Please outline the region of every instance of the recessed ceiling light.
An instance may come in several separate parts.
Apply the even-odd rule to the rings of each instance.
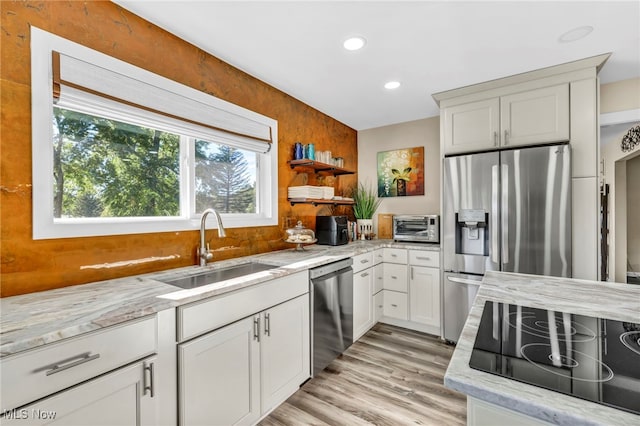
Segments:
[[[385,83],[384,87],[391,90],[394,89],[398,89],[396,88],[400,87],[400,82],[396,81],[390,81],[386,83]]]
[[[561,35],[557,40],[561,43],[568,43],[576,41],[581,39],[589,35],[594,29],[592,26],[581,26],[568,31]]]
[[[355,36],[357,37],[352,37],[344,41],[343,45],[345,49],[352,51],[358,50],[362,48],[366,44],[366,40],[363,37],[359,36]]]

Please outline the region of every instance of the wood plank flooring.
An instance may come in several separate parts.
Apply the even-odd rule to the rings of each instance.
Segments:
[[[433,336],[384,324],[379,323],[318,375],[303,385],[299,390],[261,422],[261,426],[305,425],[466,425],[466,396],[444,387],[443,379],[453,348]]]

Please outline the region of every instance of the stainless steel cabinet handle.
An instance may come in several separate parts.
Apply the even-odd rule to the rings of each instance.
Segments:
[[[417,256],[416,259],[421,260],[426,260],[428,261],[432,259],[429,257],[423,257]]]
[[[410,269],[410,279],[413,280],[414,278],[414,269],[412,266]]]
[[[369,276],[369,273],[365,272],[361,274],[361,277],[365,277]]]
[[[362,259],[360,262],[363,264],[370,262],[366,259]]]
[[[392,279],[397,279],[397,276],[391,276]]]
[[[254,317],[253,321],[254,333],[254,339],[258,341],[259,343],[260,339],[260,318],[258,317]]]
[[[392,252],[391,257],[397,257],[397,254],[393,254]]]
[[[498,146],[498,132],[496,131],[493,132],[494,140],[494,146]]]
[[[146,395],[148,390],[150,393],[150,397],[154,398],[154,363],[144,363],[144,385],[143,383],[144,389],[144,395]],[[147,371],[149,374],[149,380],[147,386]]]
[[[101,354],[94,354],[92,356],[90,352],[86,352],[71,358],[66,359],[57,364],[53,365],[50,369],[45,372],[46,376],[49,376],[71,368],[85,363],[99,358]]]
[[[507,145],[508,143],[509,134],[507,129],[505,129],[504,132],[504,145]]]
[[[265,313],[265,335],[270,336],[270,315],[269,313]]]
[[[392,307],[398,307],[398,305],[396,304],[391,304]]]

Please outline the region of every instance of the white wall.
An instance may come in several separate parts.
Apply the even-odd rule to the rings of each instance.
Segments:
[[[627,196],[627,164],[631,159],[640,154],[638,149],[630,153],[625,153],[621,151],[620,143],[623,137],[631,127],[640,124],[639,122],[631,122],[601,127],[601,155],[604,167],[602,179],[604,183],[609,184],[609,252],[609,281],[626,282],[627,257],[630,252],[636,252],[635,248],[630,248],[628,238],[631,234],[627,228],[628,222],[627,218],[633,220],[638,215],[637,210],[628,217]]]
[[[358,132],[358,181],[369,185],[375,189],[377,180],[377,152],[424,146],[425,166],[425,196],[414,196],[382,198],[382,202],[374,218],[374,226],[377,226],[377,214],[382,213],[405,214],[440,214],[440,181],[441,177],[439,116],[361,131]]]
[[[638,220],[640,217],[640,155],[626,162],[627,194],[627,257],[630,268],[636,272],[640,272],[640,221]]]
[[[640,77],[601,85],[600,90],[601,136],[600,134],[601,155],[604,165],[602,180],[610,186],[609,204],[610,222],[609,246],[610,254],[608,267],[610,281],[626,282],[627,256],[630,252],[640,251],[634,247],[629,247],[628,244],[638,245],[638,238],[632,244],[627,238],[635,239],[627,230],[627,165],[628,161],[640,153],[640,149],[636,148],[632,153],[623,153],[620,148],[620,140],[633,125],[639,125],[638,119],[640,115]],[[633,221],[637,215],[637,209],[633,215],[628,217]]]

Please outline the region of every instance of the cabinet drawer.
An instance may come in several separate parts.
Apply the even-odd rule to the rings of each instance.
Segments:
[[[384,249],[375,249],[373,253],[373,261],[376,266],[384,261],[384,257],[383,252],[384,254]]]
[[[389,263],[394,263],[407,264],[407,250],[403,249],[389,248],[384,248],[383,256],[384,262]]]
[[[2,359],[1,364],[1,389],[10,389],[10,392],[3,392],[1,410],[12,409],[135,361],[156,352],[157,344],[157,324],[155,315],[66,340]]]
[[[409,264],[417,266],[423,266],[439,268],[440,266],[440,252],[431,251],[409,250]]]
[[[353,264],[352,268],[354,273],[373,266],[374,262],[373,252],[367,252],[353,257]]]
[[[374,294],[379,292],[380,291],[384,288],[384,264],[382,263],[375,265],[375,266],[373,270],[374,274],[374,291],[373,289]]]
[[[177,308],[178,334],[178,340],[181,342],[221,327],[303,294],[308,293],[309,289],[308,271],[303,271],[285,277],[279,278],[226,294],[183,306]]]
[[[397,319],[404,320],[408,320],[407,299],[407,294],[400,292],[385,290],[383,292],[383,312],[384,316]]]
[[[373,295],[374,309],[374,322],[378,322],[383,315],[384,303],[384,293],[385,292],[381,291]]]
[[[386,290],[390,290],[402,292],[407,292],[407,266],[399,264],[385,264],[383,274],[384,277],[383,282],[383,288]]]
[[[152,357],[105,374],[43,399],[38,400],[13,412],[4,412],[5,416],[0,421],[3,426],[70,425],[160,425],[158,395],[151,397],[151,382],[147,378],[151,375],[144,370],[152,367],[158,358]]]

